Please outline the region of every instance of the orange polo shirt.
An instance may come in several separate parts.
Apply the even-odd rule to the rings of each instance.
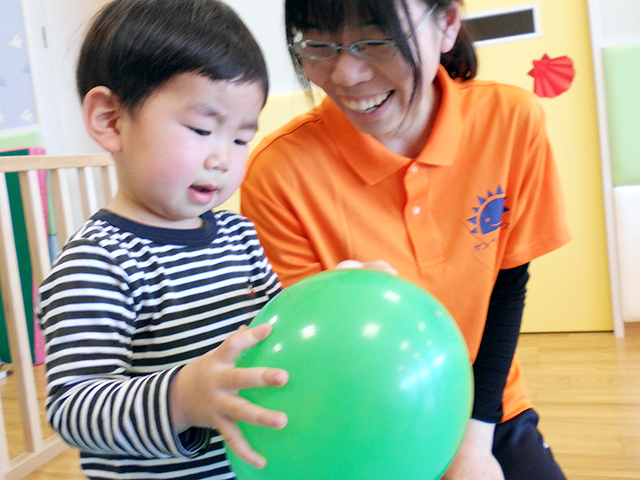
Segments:
[[[543,109],[533,95],[516,87],[481,81],[455,82],[441,67],[436,80],[442,92],[441,104],[430,136],[422,152],[414,159],[392,153],[373,137],[356,130],[327,96],[320,106],[298,117],[263,140],[253,153],[241,192],[241,211],[256,224],[258,235],[273,266],[285,286],[327,269],[348,258],[364,261],[387,260],[400,275],[428,290],[446,306],[464,334],[473,362],[482,338],[491,293],[499,270],[517,267],[563,245],[571,239],[557,172],[546,133]],[[503,396],[503,422],[531,407],[517,356],[512,365]]]

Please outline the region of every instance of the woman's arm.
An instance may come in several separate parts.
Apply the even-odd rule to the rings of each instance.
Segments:
[[[528,278],[528,263],[521,266],[500,271],[493,290],[488,311],[486,324],[479,352],[473,366],[475,383],[473,412],[462,444],[452,464],[442,480],[469,480],[480,479],[503,480],[504,476],[500,467],[492,452],[495,424],[502,420],[502,396],[517,344],[520,328]]]
[[[323,265],[320,260],[301,223],[294,213],[255,187],[246,178],[241,188],[241,208],[242,214],[248,217],[255,225],[261,243],[268,258],[284,287],[289,286],[305,278],[334,267],[334,265]],[[345,258],[336,259],[336,264]]]
[[[472,418],[489,423],[499,423],[502,418],[502,396],[518,341],[526,293],[526,285],[529,278],[527,263],[521,266],[500,271],[491,296],[486,323],[479,351],[473,366],[475,386],[475,394]]]

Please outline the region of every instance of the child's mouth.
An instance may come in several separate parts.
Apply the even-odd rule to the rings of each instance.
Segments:
[[[210,193],[215,190],[213,187],[205,186],[200,186],[194,185],[190,187],[200,193]]]
[[[192,185],[189,189],[191,193],[190,195],[191,199],[197,203],[202,204],[207,204],[211,202],[214,198],[214,196],[219,189],[220,188],[212,185]]]

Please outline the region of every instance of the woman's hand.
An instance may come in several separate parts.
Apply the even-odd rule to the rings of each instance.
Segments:
[[[186,365],[180,370],[174,379],[171,389],[171,413],[175,428],[178,433],[184,431],[193,426],[216,428],[233,451],[247,462],[257,468],[263,468],[267,461],[250,447],[236,423],[240,419],[247,423],[281,429],[287,424],[288,419],[285,413],[265,409],[238,396],[238,390],[257,387],[282,386],[288,382],[288,374],[285,370],[258,367],[254,368],[236,368],[235,361],[241,352],[255,345],[269,336],[272,330],[270,324],[263,324],[250,329],[244,325],[227,338],[220,346]]]
[[[336,270],[347,269],[366,269],[378,271],[390,274],[395,276],[399,274],[390,264],[385,261],[381,260],[369,262],[362,262],[355,260],[345,260],[338,264],[335,268]]]
[[[492,455],[492,449],[495,425],[471,419],[468,426],[463,442],[447,472],[442,476],[441,480],[506,480],[497,459]]]

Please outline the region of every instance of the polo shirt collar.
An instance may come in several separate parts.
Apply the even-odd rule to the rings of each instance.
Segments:
[[[365,134],[354,127],[328,96],[323,100],[321,108],[325,111],[326,127],[347,164],[368,184],[376,184],[412,163],[414,159],[391,152],[370,134]],[[444,68],[440,65],[436,79],[441,88],[442,96],[439,110],[435,120],[427,143],[415,160],[424,164],[438,166],[448,166],[452,164],[460,147],[463,127],[462,122],[461,102],[457,91],[459,87],[455,81],[451,79]]]

